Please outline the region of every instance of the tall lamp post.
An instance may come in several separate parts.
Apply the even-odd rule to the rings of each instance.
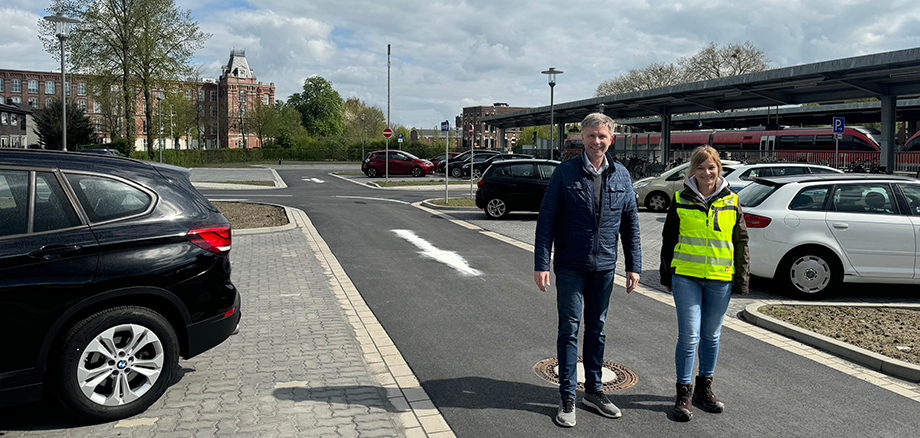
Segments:
[[[551,133],[551,159],[552,157],[552,151],[555,151],[556,147],[554,135],[555,135],[554,116],[554,87],[556,84],[556,75],[564,73],[565,72],[557,70],[553,67],[550,67],[549,70],[543,71],[540,73],[548,75],[548,83],[551,89],[551,121],[550,125]]]
[[[366,130],[365,118],[365,114],[363,113],[362,112],[361,117],[362,125],[364,133],[363,138],[362,149],[362,153],[359,159],[361,161],[363,161],[365,157],[366,138],[367,128]]]
[[[61,92],[62,114],[62,150],[67,151],[67,132],[66,113],[67,107],[65,93],[66,78],[65,73],[65,57],[64,42],[69,36],[72,25],[82,22],[76,19],[71,18],[61,12],[51,16],[45,16],[44,19],[55,24],[56,36],[59,39],[61,47]]]
[[[163,149],[164,147],[162,135],[162,102],[164,98],[163,92],[162,89],[155,90],[156,95],[158,112],[158,131],[159,155],[159,160],[161,164],[163,161]]]

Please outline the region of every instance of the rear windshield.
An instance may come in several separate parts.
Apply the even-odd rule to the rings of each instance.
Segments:
[[[738,192],[739,203],[743,207],[754,207],[759,205],[773,193],[779,187],[760,183],[762,182],[755,182],[750,184]]]

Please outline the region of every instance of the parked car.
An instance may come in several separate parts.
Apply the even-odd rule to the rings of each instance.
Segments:
[[[641,205],[655,212],[663,212],[667,210],[675,192],[682,189],[687,175],[687,170],[689,166],[689,161],[667,171],[658,176],[645,178],[638,180],[633,183],[633,187],[637,197],[637,205]],[[738,161],[726,160],[722,160],[723,172],[723,177],[731,173],[735,167],[742,164]]]
[[[831,167],[821,165],[805,163],[755,163],[751,164],[742,164],[735,167],[734,171],[724,177],[730,185],[731,190],[737,192],[752,182],[755,178],[777,176],[811,174],[824,174],[843,173],[842,171]]]
[[[372,178],[386,174],[387,170],[391,175],[411,175],[417,177],[423,176],[432,172],[434,168],[433,164],[427,160],[421,159],[405,151],[393,150],[387,151],[379,150],[368,153],[362,165],[362,170],[367,176]],[[389,154],[389,159],[386,159],[387,153]],[[389,162],[389,168],[387,169],[387,162]]]
[[[472,169],[472,178],[479,178],[485,171],[490,166],[494,163],[506,160],[519,159],[532,159],[533,156],[525,154],[498,154],[496,155],[492,155],[481,161],[477,159],[475,163],[471,163],[467,160],[462,166],[462,177],[469,177]]]
[[[137,415],[156,401],[173,382],[178,366],[178,357],[191,358],[223,342],[238,329],[240,318],[240,296],[230,279],[231,226],[225,217],[190,184],[188,169],[115,157],[55,151],[0,149],[0,334],[0,352],[0,406],[38,401],[46,393],[55,395],[69,411],[86,420],[105,422]]]
[[[78,152],[89,153],[106,155],[115,156],[122,156],[120,152],[117,149],[109,148],[89,147],[81,150]]]
[[[469,150],[461,153],[455,157],[452,157],[450,161],[451,163],[458,162],[462,163],[468,159],[471,155]],[[475,155],[495,155],[500,153],[496,151],[490,150],[481,149],[483,150],[475,150]],[[445,166],[445,162],[442,161],[438,166],[436,170],[439,173],[443,173],[446,171]],[[463,175],[459,174],[455,177],[459,177]]]
[[[530,159],[507,160],[496,163],[489,167],[480,179],[475,197],[476,206],[484,210],[485,214],[491,219],[499,219],[505,217],[510,211],[539,211],[550,178],[556,167],[560,162],[552,160]]]
[[[461,153],[459,152],[452,152],[448,153],[443,153],[439,154],[433,157],[428,160],[431,161],[433,166],[437,169],[438,165],[445,160],[446,157],[449,157],[449,160],[452,161]]]
[[[738,193],[750,237],[751,274],[776,279],[788,293],[799,298],[816,299],[828,295],[842,282],[893,283],[920,283],[920,263],[917,259],[920,231],[920,180],[908,177],[861,174],[835,174],[824,174],[758,178]]]

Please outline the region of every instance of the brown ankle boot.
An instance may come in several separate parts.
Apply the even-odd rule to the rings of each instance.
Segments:
[[[698,404],[705,410],[712,413],[721,413],[724,409],[724,403],[717,399],[713,393],[711,387],[713,378],[711,377],[697,376],[693,393],[693,401]]]
[[[693,415],[691,401],[692,385],[688,384],[676,383],[677,396],[673,413],[676,420],[684,422],[691,420]]]

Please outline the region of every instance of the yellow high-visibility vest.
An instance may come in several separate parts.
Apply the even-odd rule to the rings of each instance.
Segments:
[[[689,200],[681,200],[679,191],[675,197],[677,214],[680,220],[678,240],[670,266],[675,269],[675,274],[713,280],[731,280],[734,272],[734,250],[732,242],[732,233],[737,220],[738,197],[735,193],[715,200],[708,209]]]

